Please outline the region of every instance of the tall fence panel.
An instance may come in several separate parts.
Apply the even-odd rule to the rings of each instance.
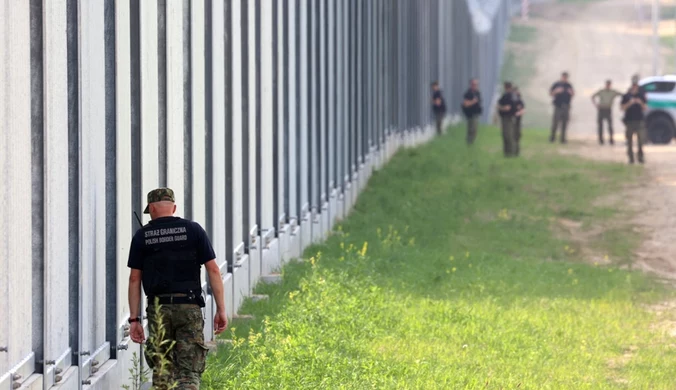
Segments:
[[[0,6],[0,176],[0,201],[5,207],[0,226],[0,326],[0,389],[115,389],[130,383],[128,370],[143,348],[129,340],[127,288],[129,242],[139,225],[134,212],[146,223],[145,194],[154,187],[169,186],[176,191],[178,215],[195,220],[205,228],[213,243],[225,286],[227,315],[233,316],[261,278],[271,275],[313,243],[323,240],[338,221],[346,218],[373,171],[384,165],[400,147],[411,147],[433,139],[430,82],[439,79],[449,109],[447,121],[458,120],[462,95],[470,78],[479,77],[487,105],[484,119],[488,119],[499,75],[504,40],[509,26],[510,0],[40,0],[4,1]],[[205,337],[212,341],[215,303],[203,270]]]

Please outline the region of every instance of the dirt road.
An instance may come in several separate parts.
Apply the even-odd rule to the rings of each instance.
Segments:
[[[629,87],[631,74],[638,73],[643,77],[652,73],[652,48],[649,1],[642,0],[643,23],[639,23],[635,0],[600,0],[583,3],[579,1],[549,4],[534,7],[532,19],[525,23],[538,28],[539,34],[536,73],[524,89],[525,99],[538,100],[551,110],[547,93],[550,85],[558,78],[561,71],[568,71],[577,94],[574,100],[569,129],[570,144],[561,146],[561,153],[575,154],[594,159],[626,163],[627,159],[624,138],[624,128],[619,110],[614,110],[615,146],[597,144],[596,113],[589,97],[609,78],[614,81],[614,87],[623,92]],[[636,216],[633,222],[636,232],[645,238],[635,254],[633,265],[676,282],[676,142],[668,146],[649,146],[645,148],[647,162],[645,180],[640,183],[629,183],[625,191],[616,195],[636,210]],[[674,24],[673,20],[662,25],[673,35]],[[665,60],[659,68],[665,71]]]

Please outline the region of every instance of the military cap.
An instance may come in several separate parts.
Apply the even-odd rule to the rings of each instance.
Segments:
[[[144,210],[144,214],[149,214],[149,204],[156,202],[164,201],[168,201],[175,202],[174,193],[172,189],[164,187],[158,188],[151,191],[147,194],[147,202],[148,204]]]

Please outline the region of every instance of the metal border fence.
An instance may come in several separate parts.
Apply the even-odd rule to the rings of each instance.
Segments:
[[[0,390],[20,388],[109,389],[126,383],[133,353],[142,351],[127,338],[127,245],[138,226],[132,212],[142,213],[146,191],[159,186],[171,186],[177,194],[178,214],[203,224],[213,242],[225,283],[228,314],[233,315],[261,278],[275,273],[289,259],[300,256],[306,246],[324,239],[337,221],[346,217],[374,169],[380,168],[399,148],[414,146],[433,138],[429,84],[434,79],[441,81],[450,111],[448,121],[458,117],[461,95],[471,77],[480,77],[486,101],[491,101],[501,65],[503,43],[509,24],[509,1],[399,0],[4,0],[0,7],[0,167],[0,202],[4,207],[0,229]],[[205,311],[207,340],[212,338],[213,302],[209,296]]]

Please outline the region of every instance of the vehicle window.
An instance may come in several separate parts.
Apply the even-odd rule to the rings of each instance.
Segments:
[[[657,93],[661,93],[672,92],[676,86],[676,82],[657,81],[659,82],[654,82],[646,84],[643,88],[646,92]]]

